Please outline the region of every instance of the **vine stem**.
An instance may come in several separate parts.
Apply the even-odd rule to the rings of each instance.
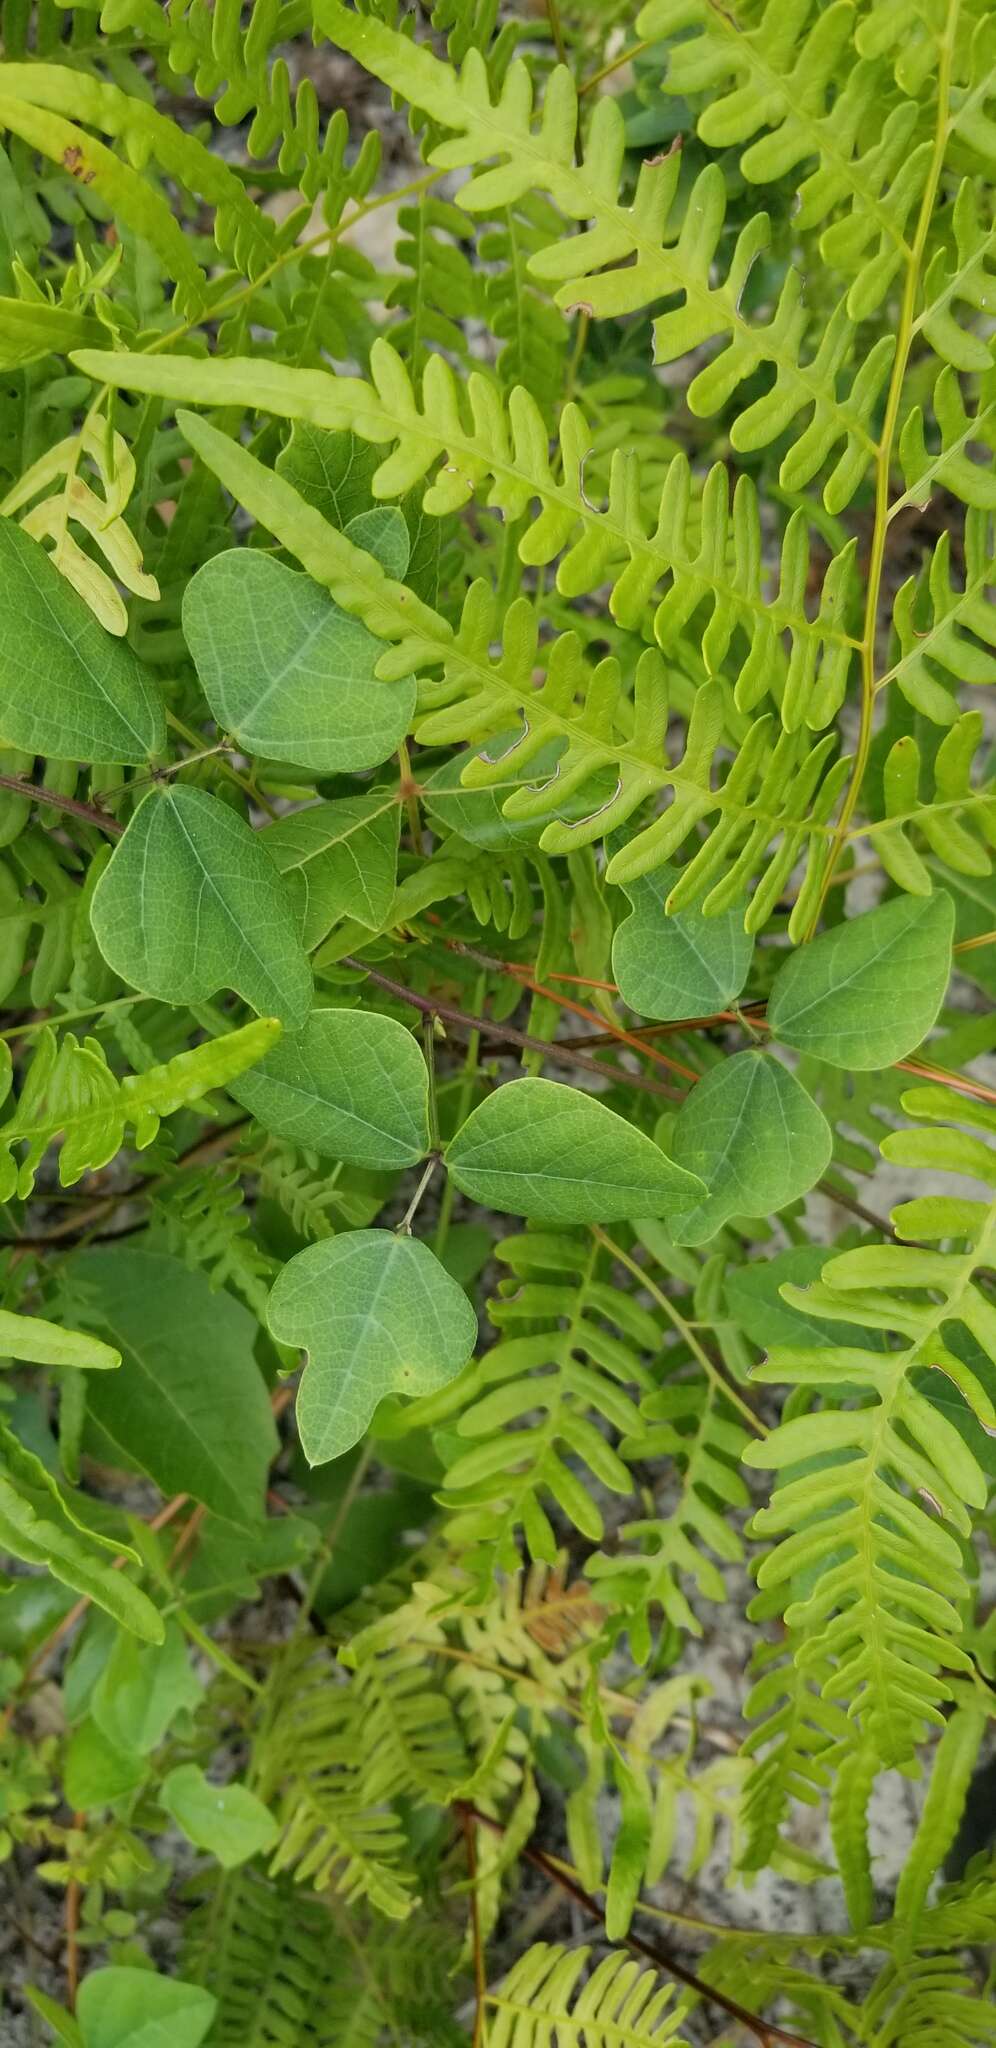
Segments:
[[[859,731],[850,781],[835,826],[822,887],[806,937],[814,935],[859,796],[870,752],[877,686],[875,660],[879,604],[890,515],[889,503],[892,453],[913,334],[914,314],[922,264],[948,139],[950,93],[955,39],[961,0],[948,0],[947,22],[939,44],[937,122],[932,157],[924,189],[901,302],[894,360],[876,460],[875,513],[868,568],[861,648],[861,699]]]
[[[486,2048],[486,2005],[487,1987],[477,1885],[477,1865],[474,1816],[468,1810],[460,1815],[465,1840],[468,1870],[471,1938],[475,1992],[475,2007],[472,2048]]]
[[[622,50],[613,58],[582,82],[578,88],[579,97],[585,95],[599,86],[602,82],[652,47],[651,40],[642,40],[630,45]]]
[[[402,1218],[395,1229],[395,1236],[410,1236],[412,1223],[425,1193],[437,1167],[441,1162],[437,1154],[432,1154],[425,1167],[410,1201]]]
[[[112,837],[120,837],[126,828],[102,809],[16,776],[0,774],[0,789],[4,789],[38,803],[49,806],[95,827]]]
[[[654,1967],[695,1992],[705,2001],[719,2008],[753,2034],[761,2048],[816,2048],[808,2037],[765,2020],[687,1968],[662,1945],[629,1931],[622,1939],[622,1944],[632,1952],[648,1960]],[[605,1930],[605,1914],[595,1899],[581,1887],[569,1869],[528,1842],[517,1853],[557,1886]],[[506,1831],[502,1823],[480,1811],[466,1801],[455,1800],[453,1810],[463,1829],[469,1821],[504,1839]]]
[[[78,1876],[74,1873],[70,1877],[67,1885],[65,1907],[67,2000],[70,2012],[75,2014],[79,1984],[79,1929],[81,1890]],[[73,1813],[73,1829],[83,1831],[87,1825],[85,1812],[78,1811]]]
[[[546,11],[558,62],[562,65],[568,65],[568,57],[559,10],[558,0],[546,0]]]
[[[480,1016],[473,1016],[439,998],[422,996],[353,956],[345,955],[341,964],[365,975],[378,986],[426,1016],[438,1017],[460,1029],[489,1036],[493,1039],[527,1050],[540,1052],[546,1058],[560,1060],[588,1071],[602,1079],[609,1079],[670,1101],[684,1100],[683,1093],[643,1075],[632,1074],[619,1067],[575,1053],[568,1043],[546,1040]]]

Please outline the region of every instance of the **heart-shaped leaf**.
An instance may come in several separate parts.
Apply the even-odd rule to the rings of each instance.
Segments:
[[[418,1395],[438,1390],[462,1370],[473,1350],[477,1332],[476,1317],[466,1295],[423,1242],[384,1231],[363,1230],[314,1244],[285,1264],[270,1295],[266,1319],[276,1341],[305,1349],[309,1358],[296,1403],[302,1450],[313,1466],[339,1456],[362,1438],[379,1402],[388,1394]]]
[[[724,1008],[744,988],[753,953],[753,937],[744,930],[742,907],[709,917],[694,908],[667,915],[664,905],[678,878],[678,870],[664,865],[651,875],[628,882],[624,889],[634,908],[616,929],[612,951],[613,973],[624,1001],[644,1017],[672,1021],[705,1015]]]
[[[313,1013],[301,1033],[285,1034],[269,1054],[229,1090],[268,1130],[329,1157],[371,1168],[401,1168],[412,1165],[428,1151],[428,1070],[418,1043],[401,1023],[377,1013],[321,1009]]]
[[[694,1087],[679,1112],[671,1138],[675,1160],[704,1181],[709,1193],[694,1205],[673,1206],[668,1221],[678,1244],[704,1244],[729,1218],[772,1215],[810,1189],[824,1172],[832,1153],[832,1134],[826,1119],[804,1087],[780,1062],[767,1054],[748,1050],[725,1059]]]
[[[260,1014],[274,1014],[290,1031],[302,1026],[308,1014],[312,993],[311,975],[286,887],[257,834],[225,803],[192,786],[177,785],[150,793],[139,806],[94,891],[91,909],[92,927],[104,959],[131,986],[170,1004],[193,1004],[231,987]]]
[[[390,757],[409,728],[415,704],[415,684],[411,676],[390,684],[377,680],[375,670],[384,647],[359,620],[344,613],[319,583],[257,551],[240,548],[214,556],[193,577],[183,599],[183,630],[212,712],[222,730],[232,733],[253,753],[324,773],[370,769]],[[403,516],[394,508],[378,508],[350,523],[349,539],[377,557],[391,577],[403,577],[408,560],[408,538]]]
[[[208,1851],[224,1869],[233,1868],[272,1847],[279,1833],[279,1825],[265,1805],[246,1786],[236,1783],[213,1785],[197,1764],[189,1763],[175,1767],[165,1778],[160,1791],[160,1803],[193,1845]]]
[[[771,1030],[787,1044],[840,1068],[868,1071],[886,1067],[916,1048],[936,1021],[950,976],[955,907],[945,892],[926,897],[900,896],[858,919],[835,926],[792,954],[777,974],[766,1014]]]
[[[88,1972],[80,1988],[77,2010],[84,2048],[200,2048],[212,2022],[217,2005],[216,1998],[198,1986],[176,1978],[167,1979],[150,1970],[130,1967],[111,1967]]]
[[[57,570],[44,547],[10,518],[0,518],[0,738],[9,745],[64,761],[142,764],[165,747],[165,725],[162,704],[149,674],[127,643],[106,632],[83,599]]]
[[[593,1097],[571,1087],[538,1078],[526,1078],[499,1089],[475,1109],[453,1138],[446,1152],[447,1167],[460,1191],[482,1204],[528,1218],[552,1222],[590,1222],[667,1215],[705,1191],[696,1173],[668,1158],[651,1139]]]

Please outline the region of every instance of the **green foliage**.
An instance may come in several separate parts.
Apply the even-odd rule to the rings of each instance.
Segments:
[[[476,1335],[476,1317],[464,1293],[425,1245],[406,1236],[359,1230],[342,1239],[308,1247],[284,1267],[271,1294],[266,1316],[273,1336],[306,1352],[310,1365],[297,1402],[302,1448],[312,1465],[341,1455],[364,1436],[378,1401],[389,1393],[418,1395],[433,1392],[457,1374],[470,1356]]]
[[[69,585],[39,545],[8,518],[0,522],[0,548],[5,590],[5,633],[0,648],[4,695],[3,736],[9,745],[62,760],[143,763],[162,750],[165,737],[163,713],[153,684],[128,646],[117,644],[95,621],[90,607]],[[38,691],[37,674],[44,675],[44,688]]]
[[[495,0],[3,1],[0,118],[0,1277],[0,1866],[18,1873],[12,1941],[64,1911],[65,1943],[32,1938],[0,1995],[0,2036],[42,2027],[71,2048],[611,2048],[750,2037],[816,2048],[971,2048],[996,2039],[991,1567],[996,1465],[995,789],[985,694],[996,679],[995,33],[985,0],[552,0],[515,11]],[[726,1880],[762,1882],[749,1912],[717,1905]]]
[[[667,1214],[698,1191],[699,1176],[672,1163],[652,1142],[603,1105],[558,1083],[528,1078],[511,1089],[491,1094],[467,1119],[447,1148],[446,1163],[456,1187],[473,1199],[503,1211],[553,1223],[612,1220],[636,1214]]]
[[[428,1073],[422,1053],[409,1032],[391,1018],[357,1011],[314,1010],[302,1032],[284,1035],[232,1092],[265,1128],[280,1137],[311,1147],[324,1157],[361,1166],[398,1169],[412,1166],[429,1151]]]

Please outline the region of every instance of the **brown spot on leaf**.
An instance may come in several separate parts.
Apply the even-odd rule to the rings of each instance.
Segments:
[[[62,160],[65,169],[80,182],[88,185],[93,182],[96,175],[95,169],[87,164],[83,151],[78,145],[73,144],[68,146],[63,153]]]

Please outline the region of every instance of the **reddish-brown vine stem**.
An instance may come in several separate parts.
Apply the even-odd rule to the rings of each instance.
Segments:
[[[624,1069],[576,1054],[569,1042],[550,1041],[519,1031],[511,1026],[467,1013],[440,998],[422,996],[355,957],[344,956],[341,964],[363,974],[388,993],[427,1016],[436,1016],[460,1029],[473,1032],[580,1067],[604,1079],[615,1080],[629,1087],[673,1101],[683,1100],[683,1092],[645,1076],[629,1073]]]
[[[685,1967],[661,1944],[649,1941],[631,1931],[622,1938],[622,1945],[646,1959],[656,1968],[697,1993],[703,2000],[714,2004],[754,2035],[761,2048],[816,2048],[809,2038],[764,2019]],[[604,1912],[594,1898],[582,1888],[566,1867],[531,1844],[526,1844],[517,1853],[560,1888],[592,1919],[605,1929]],[[452,1808],[464,1831],[469,1821],[501,1837],[506,1833],[503,1824],[462,1800],[455,1800]]]
[[[30,800],[57,809],[114,837],[124,835],[125,826],[97,807],[15,776],[0,774],[0,789],[4,789]]]

